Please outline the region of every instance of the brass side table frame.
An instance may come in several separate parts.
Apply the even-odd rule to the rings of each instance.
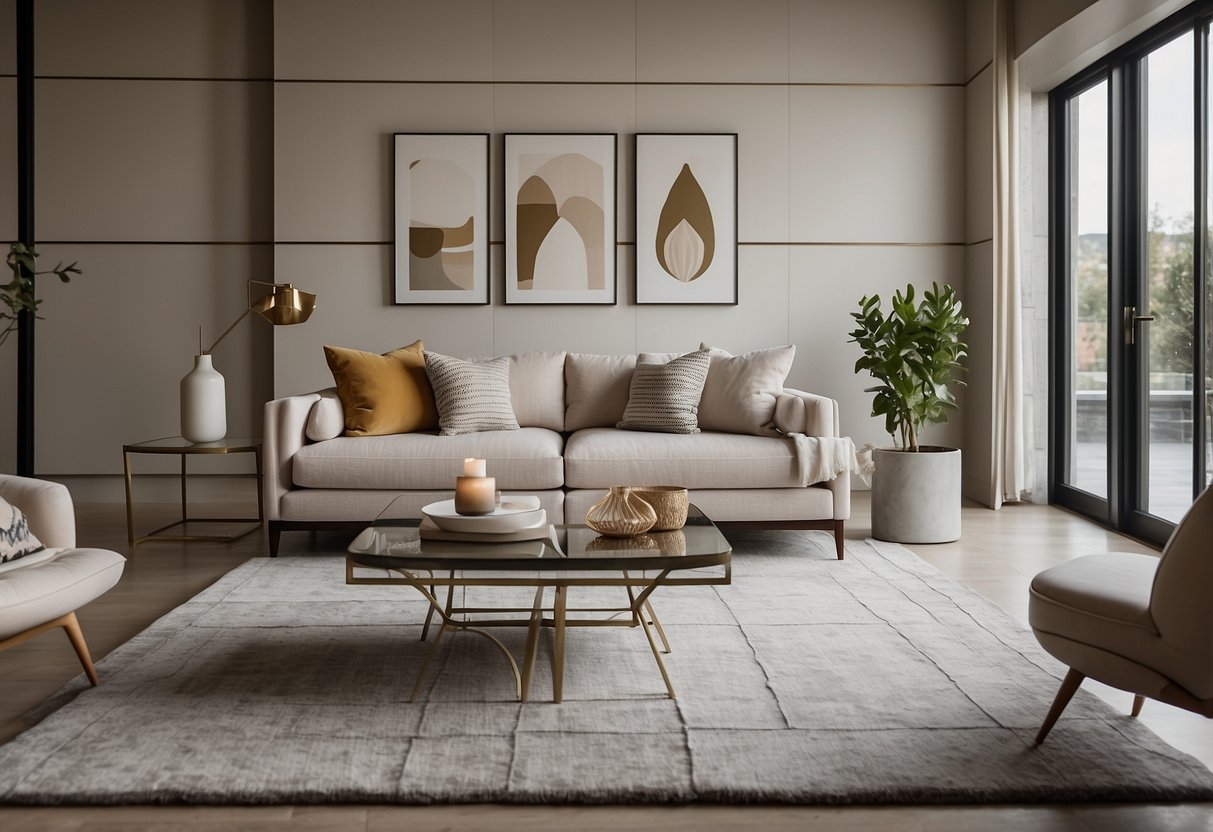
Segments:
[[[214,542],[229,543],[242,538],[260,529],[264,521],[261,444],[261,439],[225,439],[209,443],[191,443],[181,437],[177,436],[124,445],[123,450],[128,545],[132,548],[140,544],[153,541],[170,542]],[[187,458],[192,455],[224,455],[250,452],[256,461],[257,517],[217,518],[192,518],[188,516]],[[134,529],[131,454],[174,454],[180,456],[180,475],[181,519],[157,528],[136,539]],[[219,535],[167,534],[169,530],[192,524],[235,524],[250,523],[249,527],[230,534]]]
[[[437,634],[420,666],[410,701],[417,700],[433,659],[446,633],[471,632],[490,640],[505,657],[514,676],[516,694],[523,703],[529,700],[541,630],[552,632],[551,662],[554,703],[563,702],[565,630],[572,627],[640,627],[660,672],[669,698],[677,697],[662,656],[671,652],[670,644],[650,600],[655,589],[665,586],[725,585],[731,583],[731,550],[714,526],[694,509],[723,545],[718,551],[676,556],[649,553],[650,557],[599,557],[583,551],[570,558],[554,546],[540,558],[502,559],[491,556],[493,544],[465,544],[470,552],[478,549],[487,553],[484,560],[474,556],[447,558],[427,552],[424,540],[416,556],[375,555],[360,546],[377,528],[369,528],[352,543],[346,561],[346,583],[353,585],[407,585],[418,591],[430,605],[420,637],[424,642],[435,616],[441,622]],[[534,601],[531,607],[483,607],[454,605],[455,587],[534,587]],[[568,589],[575,586],[617,587],[627,592],[627,604],[616,607],[568,607]],[[501,627],[526,627],[527,635],[521,667],[504,643],[489,631]],[[400,577],[359,577],[354,568],[385,570]],[[439,587],[447,587],[445,602],[439,600]],[[517,571],[518,577],[501,577],[502,571]],[[569,613],[591,614],[595,617],[569,618]],[[553,589],[552,604],[546,604],[547,589]],[[476,571],[494,571],[494,576],[477,576]],[[698,571],[712,567],[710,574]]]

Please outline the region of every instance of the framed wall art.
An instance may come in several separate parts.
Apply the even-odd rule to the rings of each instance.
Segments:
[[[506,134],[504,138],[505,267],[505,300],[507,304],[616,304],[616,160],[617,138],[615,134]]]
[[[396,304],[486,304],[490,303],[489,236],[489,134],[453,134],[398,133],[394,135],[394,262],[393,299]]]
[[[734,304],[738,303],[737,234],[737,134],[656,134],[648,133],[635,135],[636,303],[641,304]]]

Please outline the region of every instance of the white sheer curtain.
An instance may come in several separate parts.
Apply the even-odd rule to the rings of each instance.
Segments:
[[[994,95],[995,214],[993,239],[994,257],[993,315],[995,324],[993,397],[994,411],[993,440],[993,508],[999,508],[1003,502],[1022,499],[1029,488],[1031,457],[1029,445],[1031,438],[1030,414],[1025,411],[1023,396],[1023,374],[1024,350],[1021,315],[1021,287],[1019,261],[1018,191],[1019,187],[1018,142],[1018,78],[1013,45],[1012,0],[995,0]]]

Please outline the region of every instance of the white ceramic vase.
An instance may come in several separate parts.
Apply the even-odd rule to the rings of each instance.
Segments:
[[[198,443],[218,441],[226,436],[226,402],[224,377],[214,368],[211,354],[200,354],[195,357],[194,368],[180,381],[180,396],[181,436],[191,442]]]
[[[915,453],[893,449],[875,449],[873,453],[874,465],[871,500],[872,510],[872,534],[876,539],[904,543],[938,543],[955,541],[961,537],[961,453],[959,449],[923,445],[922,451]]]

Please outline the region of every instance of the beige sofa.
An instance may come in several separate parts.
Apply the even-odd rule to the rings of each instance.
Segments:
[[[578,522],[611,485],[683,485],[690,490],[690,500],[723,528],[820,529],[834,532],[838,558],[843,557],[843,529],[850,512],[850,476],[845,469],[831,480],[806,485],[804,472],[817,468],[804,457],[815,445],[780,435],[762,436],[707,432],[685,435],[618,430],[637,357],[542,352],[510,356],[510,394],[520,429],[440,437],[432,432],[363,437],[341,436],[343,414],[334,389],[273,400],[265,407],[265,506],[272,557],[285,530],[362,529],[397,499],[394,515],[419,517],[422,505],[452,497],[454,480],[466,457],[485,458],[501,492],[537,495],[553,522]],[[820,437],[840,436],[837,402],[825,397],[786,388],[775,400],[774,427],[783,433]]]

